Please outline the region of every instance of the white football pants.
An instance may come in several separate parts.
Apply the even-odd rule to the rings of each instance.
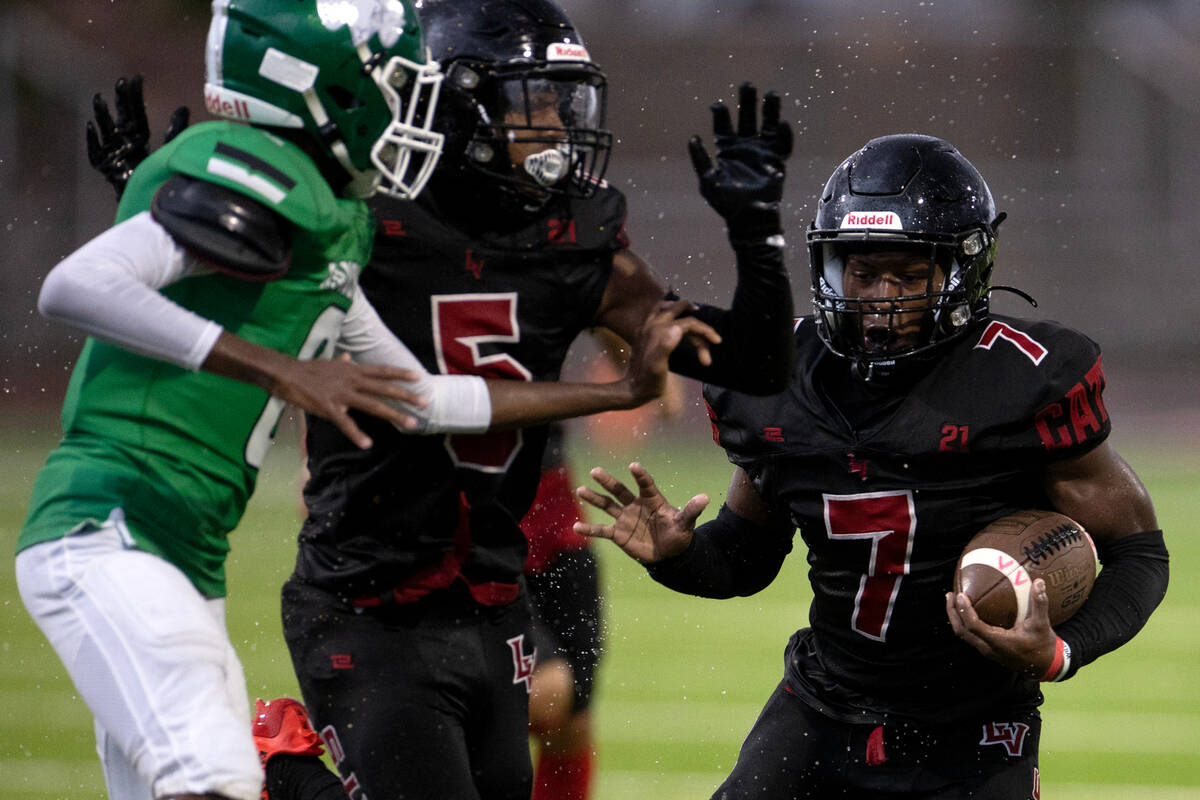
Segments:
[[[111,800],[147,800],[175,794],[216,793],[238,800],[259,800],[263,776],[250,730],[251,717],[242,668],[225,630],[223,599],[205,599],[174,564],[134,548],[120,509],[116,509],[102,526],[27,548],[16,557],[17,583],[24,604],[57,653],[94,716],[98,748]]]

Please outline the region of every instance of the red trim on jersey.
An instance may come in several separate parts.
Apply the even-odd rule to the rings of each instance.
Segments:
[[[439,562],[417,571],[389,592],[382,595],[365,595],[354,598],[352,604],[358,608],[376,607],[389,603],[405,604],[414,602],[434,592],[448,587],[456,580],[461,579],[466,585],[474,600],[483,605],[493,606],[511,604],[519,595],[519,585],[515,583],[489,582],[474,582],[462,575],[461,567],[469,552],[471,540],[469,517],[470,506],[464,494],[460,492],[460,512],[451,549],[445,553]]]

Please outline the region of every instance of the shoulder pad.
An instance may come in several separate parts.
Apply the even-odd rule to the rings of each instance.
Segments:
[[[173,146],[163,165],[170,173],[180,173],[227,188],[254,200],[277,213],[299,228],[317,233],[327,233],[347,226],[347,207],[352,201],[339,200],[312,160],[295,145],[259,129],[227,122],[209,122],[189,127],[164,148]]]
[[[291,260],[290,227],[282,217],[262,204],[228,188],[180,174],[168,179],[156,193],[151,203],[151,212],[155,220],[166,229],[179,244],[201,256],[221,271],[247,280],[268,281],[281,277],[288,269]]]

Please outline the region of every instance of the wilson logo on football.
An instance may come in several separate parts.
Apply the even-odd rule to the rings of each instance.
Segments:
[[[903,226],[898,214],[891,212],[848,212],[840,223],[840,228],[861,228],[902,230]]]
[[[585,47],[579,44],[565,43],[554,43],[548,46],[546,58],[547,61],[566,61],[589,62],[591,61],[589,54]]]

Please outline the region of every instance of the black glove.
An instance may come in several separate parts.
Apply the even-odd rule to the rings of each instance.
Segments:
[[[142,75],[136,75],[130,79],[120,78],[115,85],[117,117],[114,122],[107,105],[100,93],[95,94],[92,101],[95,122],[87,122],[85,131],[89,163],[115,188],[119,199],[133,170],[149,155],[149,130],[142,90]],[[163,142],[169,142],[188,125],[190,114],[188,107],[182,105],[172,113]]]
[[[780,210],[784,180],[784,161],[792,152],[793,136],[790,124],[780,119],[780,97],[769,90],[762,100],[762,129],[756,130],[757,91],[753,85],[744,82],[739,88],[738,128],[735,134],[728,108],[720,101],[711,106],[716,150],[716,164],[710,157],[700,137],[695,135],[688,141],[688,151],[699,178],[702,197],[726,220],[731,241],[746,243],[762,242],[782,233]]]

